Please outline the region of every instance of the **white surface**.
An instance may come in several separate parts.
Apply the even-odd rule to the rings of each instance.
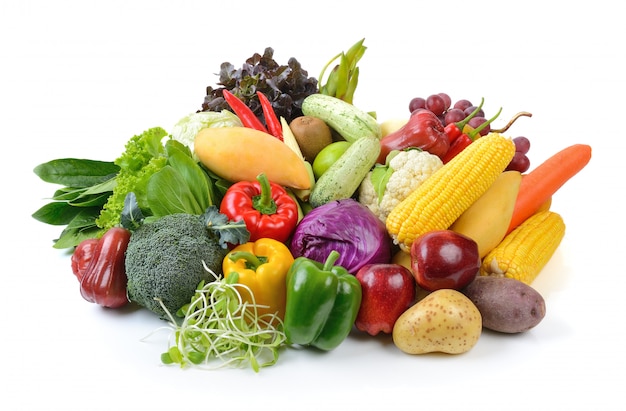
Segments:
[[[305,409],[435,409],[442,410],[591,409],[606,410],[623,408],[624,314],[623,210],[617,196],[624,194],[624,72],[624,26],[615,1],[557,3],[531,1],[509,6],[504,2],[384,2],[374,6],[359,2],[276,3],[245,1],[226,3],[203,1],[111,1],[99,3],[64,1],[8,1],[0,3],[0,118],[2,134],[2,278],[0,300],[3,315],[0,408],[7,410],[66,410]],[[38,223],[29,216],[52,194],[53,186],[39,181],[32,171],[36,164],[63,156],[113,160],[129,137],[155,125],[169,129],[179,118],[201,107],[207,85],[215,85],[220,64],[226,60],[237,66],[254,53],[273,46],[276,60],[284,64],[293,55],[315,78],[328,59],[365,36],[368,49],[360,64],[361,79],[354,103],[364,109],[377,111],[380,119],[405,116],[410,98],[445,91],[454,99],[485,97],[485,109],[492,114],[502,105],[501,124],[518,111],[531,111],[534,117],[520,119],[509,133],[530,137],[533,165],[571,143],[592,144],[593,161],[554,196],[553,209],[562,214],[568,227],[565,238],[553,259],[534,284],[547,300],[547,317],[537,328],[517,337],[485,333],[473,350],[461,356],[407,356],[395,349],[389,338],[353,336],[331,353],[286,350],[277,364],[256,374],[246,368],[208,372],[160,366],[159,355],[167,347],[165,334],[141,341],[162,323],[143,311],[105,310],[82,300],[66,254],[50,247],[60,229]]]

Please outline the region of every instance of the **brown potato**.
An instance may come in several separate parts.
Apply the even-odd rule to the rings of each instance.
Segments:
[[[408,309],[396,320],[392,331],[393,343],[402,351],[409,354],[423,354],[437,352],[451,354],[459,354],[467,352],[477,343],[482,331],[481,314],[470,299],[457,290],[449,289],[439,289],[431,293]]]
[[[484,328],[504,333],[518,333],[526,331],[538,325],[544,317],[546,312],[545,300],[534,288],[520,281],[511,278],[490,276],[479,276],[461,291],[476,305],[482,315]]]

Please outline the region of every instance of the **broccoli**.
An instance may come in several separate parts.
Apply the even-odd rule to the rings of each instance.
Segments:
[[[143,224],[133,231],[127,248],[125,263],[128,280],[127,291],[129,300],[142,306],[165,318],[166,312],[155,298],[160,299],[167,310],[172,314],[189,302],[201,281],[209,282],[215,279],[204,267],[203,263],[218,276],[222,273],[222,262],[228,250],[207,228],[206,220],[201,216],[184,213],[178,213],[164,216],[148,223]]]

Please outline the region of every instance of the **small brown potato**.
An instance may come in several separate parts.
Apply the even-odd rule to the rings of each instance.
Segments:
[[[404,312],[396,321],[393,328],[392,335],[394,344],[402,351],[409,354],[423,354],[437,352],[451,354],[459,354],[469,351],[477,343],[482,331],[481,313],[467,297],[457,290],[449,289],[440,289],[432,292]]]
[[[520,281],[511,278],[491,276],[478,276],[466,287],[462,291],[476,306],[482,314],[484,328],[503,333],[518,333],[526,331],[538,325],[544,317],[546,312],[545,300],[534,288]]]
[[[319,152],[333,141],[332,133],[330,127],[322,120],[316,117],[308,116],[299,116],[292,120],[289,126],[306,160],[312,163]]]

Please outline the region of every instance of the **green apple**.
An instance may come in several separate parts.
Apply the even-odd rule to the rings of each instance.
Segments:
[[[347,149],[351,143],[347,141],[336,141],[324,147],[316,156],[312,165],[314,175],[317,180]]]

